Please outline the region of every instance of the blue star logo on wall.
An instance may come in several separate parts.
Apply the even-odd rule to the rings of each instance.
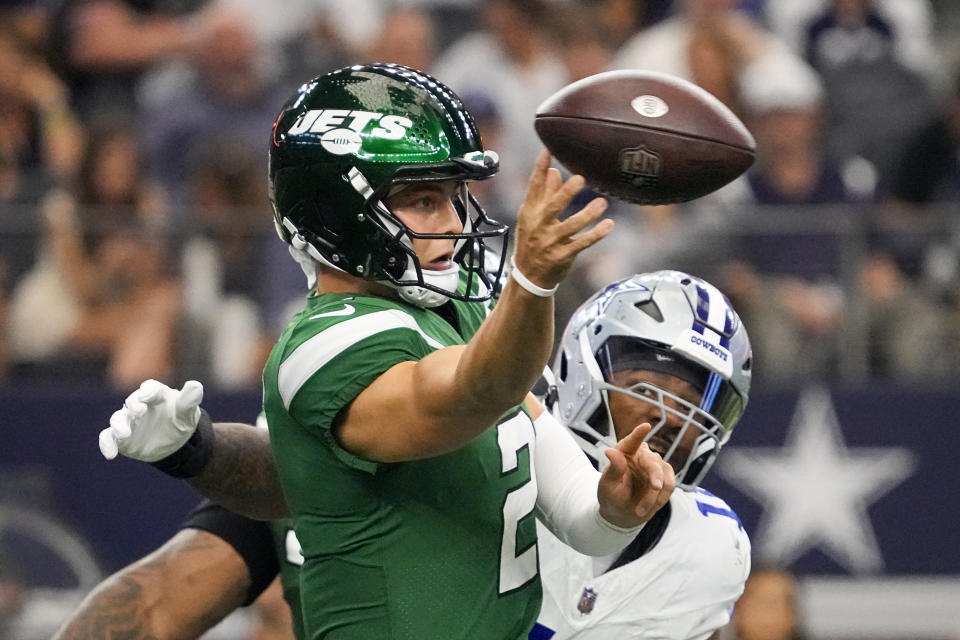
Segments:
[[[767,561],[788,565],[811,549],[819,549],[849,571],[857,574],[882,571],[884,564],[867,511],[870,505],[911,475],[916,463],[914,453],[904,448],[847,447],[829,394],[825,389],[813,388],[805,391],[798,401],[783,448],[729,448],[717,459],[718,472],[728,481],[763,506],[763,514],[752,537],[757,556]]]

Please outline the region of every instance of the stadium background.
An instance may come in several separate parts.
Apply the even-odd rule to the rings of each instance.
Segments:
[[[752,332],[757,372],[751,406],[705,486],[732,504],[753,538],[756,558],[789,566],[801,579],[805,626],[811,638],[960,638],[960,481],[957,477],[960,352],[960,227],[960,89],[960,8],[948,0],[781,0],[405,1],[288,0],[284,10],[243,0],[5,0],[0,3],[0,488],[0,638],[45,638],[93,583],[165,541],[197,498],[184,486],[132,461],[104,462],[96,448],[96,435],[125,394],[147,376],[178,385],[191,376],[206,382],[206,408],[223,420],[251,421],[259,409],[259,365],[302,291],[303,278],[273,233],[265,189],[265,135],[284,96],[302,80],[345,63],[375,59],[400,61],[431,71],[460,93],[476,116],[487,145],[502,152],[504,174],[481,188],[480,198],[493,216],[510,221],[537,143],[530,124],[538,101],[568,81],[609,68],[636,66],[684,73],[729,102],[758,137],[758,162],[745,179],[706,199],[680,207],[612,207],[619,228],[602,248],[585,256],[558,296],[558,323],[597,285],[642,270],[677,267],[704,276],[729,294]],[[210,637],[244,638],[249,617],[240,613]]]

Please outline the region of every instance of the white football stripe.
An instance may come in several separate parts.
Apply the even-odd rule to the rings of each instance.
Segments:
[[[366,338],[391,329],[408,328],[417,331],[429,345],[437,349],[445,346],[425,333],[411,316],[399,310],[384,310],[343,321],[315,335],[297,347],[281,364],[278,374],[278,386],[285,408],[289,409],[293,399],[301,387],[320,369],[350,346]]]

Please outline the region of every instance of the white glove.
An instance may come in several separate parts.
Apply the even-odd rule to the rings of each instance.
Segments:
[[[106,459],[113,459],[119,453],[131,458],[147,462],[160,460],[180,449],[195,432],[201,414],[199,406],[203,397],[203,387],[200,382],[192,380],[185,382],[181,390],[175,390],[156,380],[145,380],[125,401],[123,408],[113,413],[110,419],[110,426],[99,433],[99,448]]]

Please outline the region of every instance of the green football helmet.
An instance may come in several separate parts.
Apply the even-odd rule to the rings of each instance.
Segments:
[[[376,63],[336,70],[302,85],[288,100],[274,123],[269,160],[269,190],[277,230],[282,239],[320,263],[360,278],[380,281],[396,289],[403,299],[422,307],[434,307],[452,298],[470,301],[486,300],[494,293],[504,264],[505,238],[496,252],[488,251],[485,239],[506,235],[506,226],[489,218],[466,187],[468,181],[491,178],[500,167],[497,153],[484,150],[474,120],[451,90],[425,73],[401,65]],[[407,227],[385,207],[384,199],[404,184],[453,180],[462,183],[453,200],[464,228],[458,233],[418,234]],[[443,271],[423,270],[412,245],[412,238],[455,239],[454,267]]]

